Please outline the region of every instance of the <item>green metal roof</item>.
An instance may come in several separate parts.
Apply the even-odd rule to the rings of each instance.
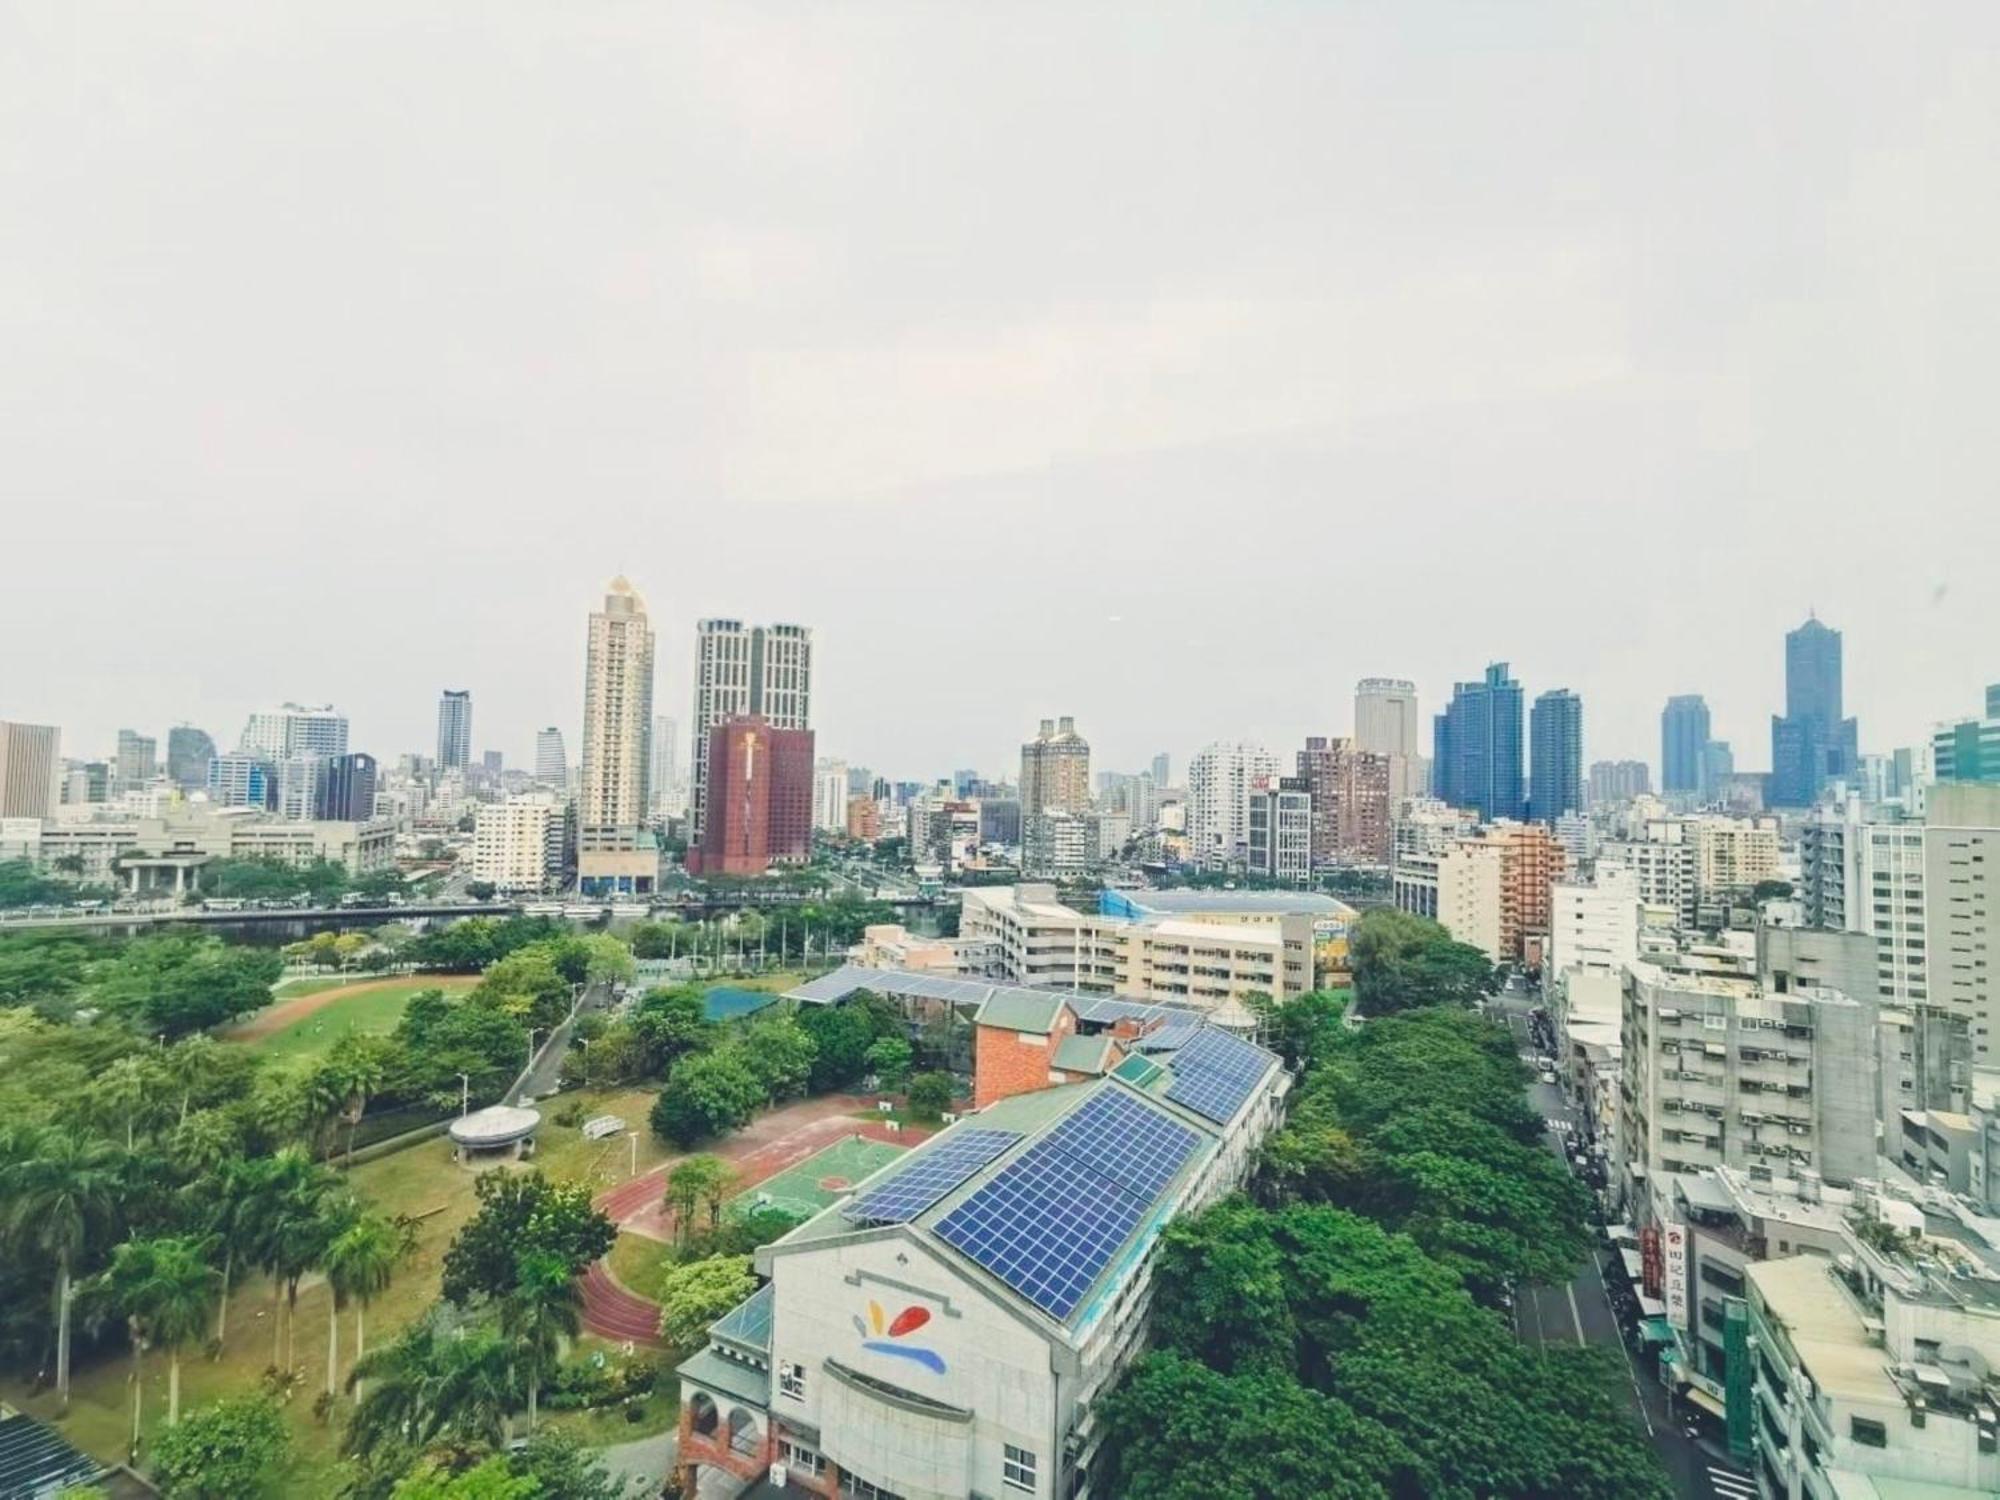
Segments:
[[[1072,1036],[1066,1038],[1056,1047],[1052,1065],[1061,1070],[1095,1075],[1104,1072],[1109,1058],[1112,1040],[1108,1035],[1094,1037]]]
[[[727,1358],[711,1349],[703,1349],[679,1365],[676,1372],[682,1379],[707,1388],[711,1391],[762,1409],[769,1407],[769,1374]]]
[[[997,991],[982,1004],[975,1017],[977,1024],[1027,1033],[1048,1035],[1066,1002],[1062,995],[1013,989]]]

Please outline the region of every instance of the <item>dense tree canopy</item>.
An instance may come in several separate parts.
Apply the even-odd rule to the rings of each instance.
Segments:
[[[1364,1014],[1379,1015],[1431,1005],[1471,1005],[1496,986],[1494,966],[1479,949],[1454,941],[1444,927],[1434,921],[1390,908],[1369,911],[1355,923],[1349,945],[1358,1006]]]
[[[553,1183],[537,1170],[524,1173],[485,1173],[475,1185],[481,1209],[452,1242],[445,1259],[442,1291],[446,1299],[463,1306],[481,1298],[498,1301],[512,1293],[520,1283],[522,1259],[534,1255],[552,1256],[575,1274],[609,1250],[618,1233],[608,1218],[591,1205],[589,1188],[581,1183]]]

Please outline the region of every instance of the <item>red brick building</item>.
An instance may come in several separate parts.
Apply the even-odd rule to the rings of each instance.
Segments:
[[[756,875],[773,863],[803,863],[809,855],[813,820],[814,732],[773,728],[762,716],[733,716],[709,732],[708,805],[701,844],[687,856],[690,873],[714,875]]]

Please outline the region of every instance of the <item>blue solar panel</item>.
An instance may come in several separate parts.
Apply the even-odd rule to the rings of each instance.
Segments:
[[[1166,1098],[1220,1124],[1229,1122],[1272,1063],[1268,1054],[1251,1044],[1216,1028],[1205,1028],[1179,1049],[1172,1059],[1173,1079],[1166,1091]]]
[[[936,1233],[1059,1321],[1066,1319],[1148,1210],[1149,1203],[1082,1164],[1050,1140],[1039,1142],[936,1224]]]
[[[1172,1051],[1182,1046],[1202,1029],[1197,1022],[1175,1022],[1164,1025],[1142,1035],[1136,1041],[1137,1048],[1143,1052]]]
[[[1049,1134],[1046,1140],[1080,1162],[1150,1203],[1169,1182],[1198,1143],[1197,1133],[1119,1091],[1107,1089],[1083,1104]]]
[[[922,1153],[904,1169],[860,1196],[841,1210],[845,1217],[860,1224],[907,1223],[971,1177],[1021,1138],[1018,1132],[989,1129],[960,1129]]]

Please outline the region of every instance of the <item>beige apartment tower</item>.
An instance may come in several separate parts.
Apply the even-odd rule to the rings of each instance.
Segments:
[[[59,728],[0,720],[0,817],[52,819],[57,802],[61,778],[60,735]]]
[[[1022,745],[1020,780],[1021,815],[1024,821],[1046,813],[1087,811],[1090,806],[1090,749],[1087,741],[1075,731],[1073,718],[1065,716],[1057,720],[1042,719],[1037,736]]]
[[[617,893],[651,891],[657,875],[657,852],[645,830],[649,796],[655,641],[643,599],[622,575],[610,583],[602,609],[589,618],[578,814],[579,883],[584,890]]]

